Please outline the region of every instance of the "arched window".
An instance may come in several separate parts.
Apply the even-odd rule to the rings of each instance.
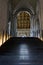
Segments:
[[[18,36],[22,37],[26,37],[30,36],[30,16],[29,12],[25,11],[20,11],[17,15],[17,36],[20,37]]]
[[[25,11],[22,11],[18,13],[17,18],[17,29],[29,29],[30,27],[30,18],[29,13]]]

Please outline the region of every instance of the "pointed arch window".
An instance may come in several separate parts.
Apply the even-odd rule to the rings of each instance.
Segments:
[[[20,29],[29,29],[30,27],[30,18],[29,14],[25,11],[20,11],[22,12],[18,13],[17,18],[17,28]]]

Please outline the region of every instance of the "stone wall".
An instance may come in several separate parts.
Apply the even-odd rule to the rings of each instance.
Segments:
[[[7,18],[7,4],[8,0],[0,0],[0,34],[4,31],[6,30],[6,26]]]
[[[40,20],[42,29],[43,31],[43,0],[39,0],[40,2],[40,8],[41,16],[40,14],[41,18],[41,22]]]

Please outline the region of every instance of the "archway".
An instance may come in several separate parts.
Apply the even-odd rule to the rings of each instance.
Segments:
[[[16,33],[17,31],[17,37],[29,37],[30,35],[30,13],[27,11],[20,11],[17,15],[17,28]]]
[[[20,37],[23,36],[23,37],[25,36],[25,37],[29,37],[30,36],[30,32],[32,31],[30,29],[31,29],[31,25],[32,23],[31,22],[32,20],[30,20],[34,14],[33,13],[32,10],[29,9],[29,8],[18,8],[16,11],[13,12],[13,22],[11,23],[12,24],[12,28],[11,31],[12,31],[12,36],[17,37],[17,36]],[[25,31],[25,33],[23,32],[23,34],[20,33],[21,36],[18,36],[17,30],[20,31],[20,29],[17,29],[17,19],[19,16],[17,16],[21,14],[21,16],[20,19],[22,18],[25,18],[26,21],[28,22],[25,22],[25,24],[23,24],[22,31]],[[24,30],[23,27],[25,28]],[[27,25],[27,23],[29,24]],[[24,25],[26,25],[26,27]],[[26,30],[28,31],[26,32]],[[23,19],[22,20],[23,21]],[[28,28],[26,29],[26,28]],[[22,15],[23,15],[23,16]],[[24,16],[25,15],[25,16]],[[27,19],[26,19],[27,18]],[[20,21],[20,20],[19,20]],[[27,21],[28,20],[28,21]],[[22,22],[21,22],[22,23]],[[30,31],[29,31],[30,30]],[[26,34],[26,35],[25,34]]]
[[[12,17],[13,18],[11,22],[11,34],[12,36],[16,37],[20,35],[20,36],[23,36],[24,37],[25,36],[25,37],[29,37],[30,36],[30,37],[38,37],[38,34],[40,35],[40,33],[38,29],[40,28],[40,26],[38,26],[38,23],[40,24],[39,22],[37,22],[37,15],[35,13],[34,9],[32,8],[32,6],[28,3],[28,5],[27,4],[25,5],[26,2],[25,1],[23,5],[20,4],[13,10],[13,14]],[[25,14],[28,14],[29,15],[29,24],[30,24],[30,28],[28,28],[29,31],[28,31],[28,35],[27,35],[27,32],[26,33],[22,33],[20,32],[20,34],[17,32],[20,31],[20,29],[18,30],[18,28],[17,27],[18,25],[17,25],[17,22],[18,22],[17,19],[19,16],[18,15],[20,15],[20,12],[22,14],[22,12],[25,12]],[[23,27],[21,26],[22,28],[24,27],[26,28],[23,23]],[[36,32],[38,31],[39,33]],[[25,17],[23,16],[23,18]],[[25,25],[27,25],[27,23]],[[20,25],[22,25],[21,23]],[[23,29],[22,31],[24,31]],[[25,20],[27,21],[26,19]],[[23,19],[22,20],[23,21]],[[22,16],[21,17],[22,17]],[[21,19],[21,18],[20,18]],[[19,20],[20,21],[20,20]],[[22,22],[21,22],[22,23]],[[27,30],[27,29],[26,29]],[[19,35],[18,34],[19,34]]]

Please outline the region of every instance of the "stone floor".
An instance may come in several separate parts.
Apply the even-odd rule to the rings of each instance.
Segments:
[[[39,40],[41,39],[35,38],[18,38],[12,37],[14,38],[10,38],[7,42],[6,40],[5,44],[3,44],[0,48],[0,65],[43,65],[43,41]]]

